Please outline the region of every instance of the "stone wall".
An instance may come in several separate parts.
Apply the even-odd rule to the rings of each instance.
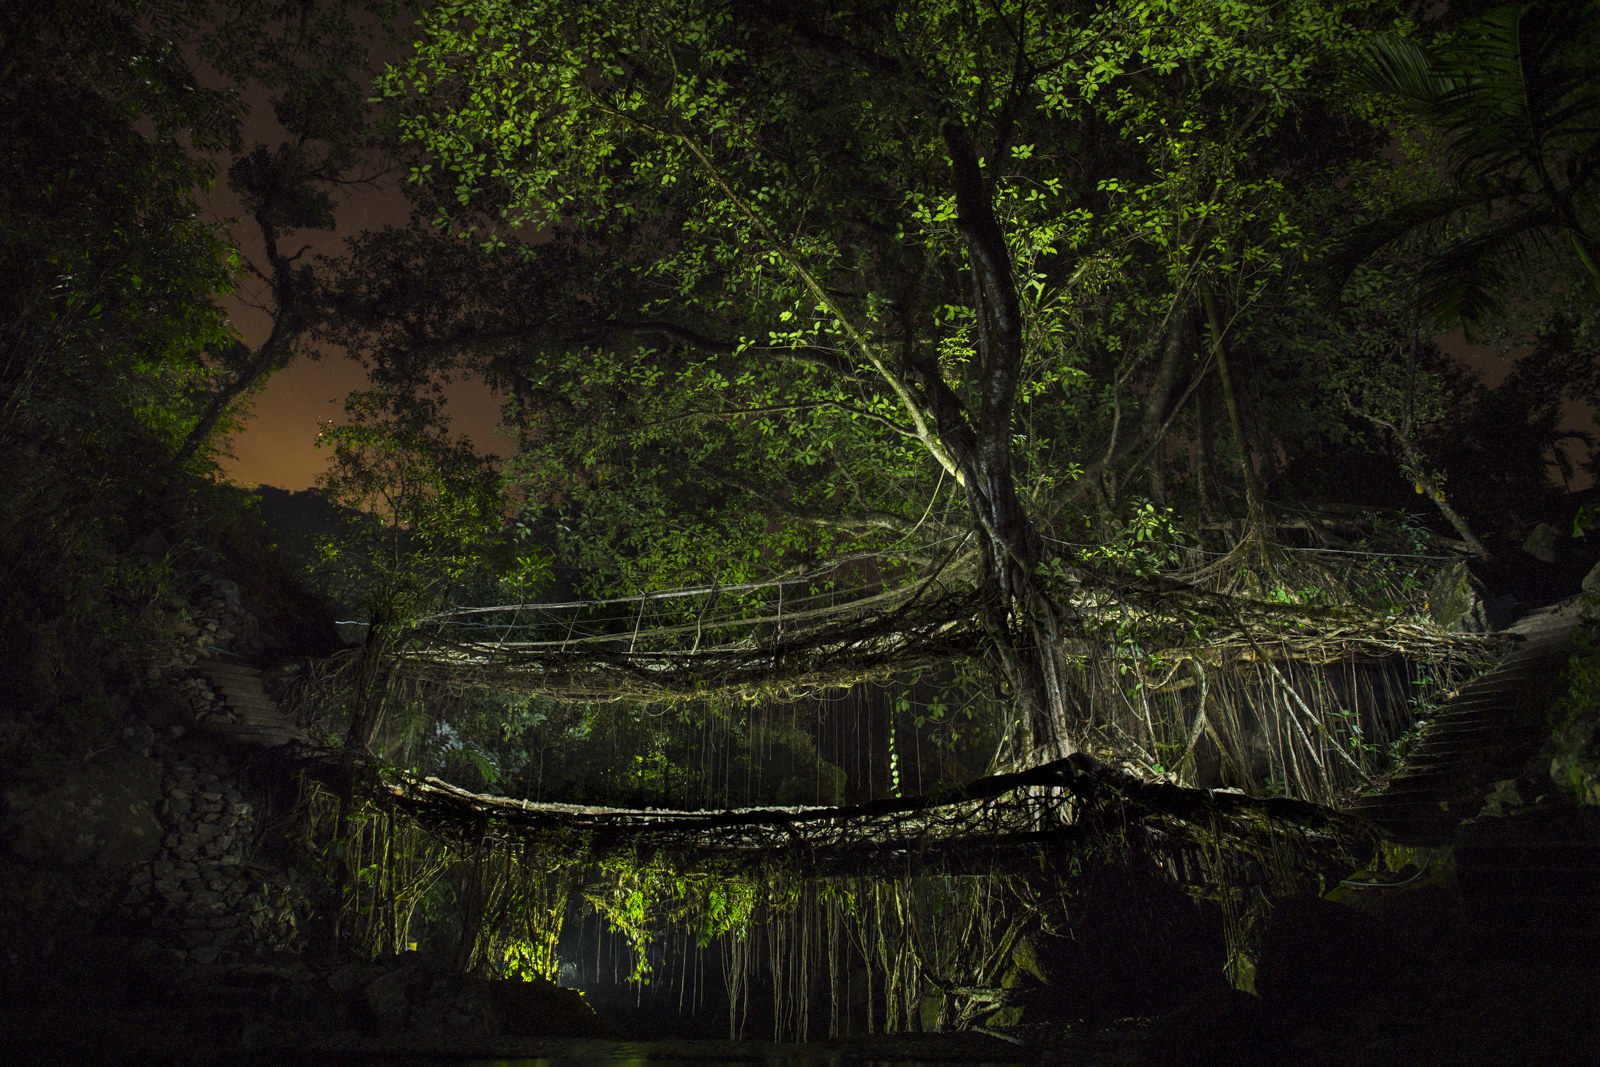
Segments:
[[[230,718],[220,696],[195,665],[204,655],[264,653],[272,646],[231,580],[216,578],[190,603],[173,609],[172,641],[150,651],[142,685],[127,695],[125,721],[115,740],[78,755],[59,754],[13,770],[0,797],[0,845],[6,853],[0,888],[5,900],[8,963],[43,963],[82,939],[110,929],[151,944],[173,961],[215,962],[298,952],[311,907],[306,877],[276,858],[265,861],[260,807],[267,790],[245,772],[251,754],[229,751],[206,733],[206,722]]]
[[[122,916],[148,924],[149,934],[160,942],[171,958],[207,964],[300,953],[304,948],[302,933],[313,907],[306,879],[297,870],[256,862],[256,846],[262,832],[257,805],[250,801],[228,762],[212,756],[204,770],[182,755],[166,765],[159,815],[164,832],[159,852],[149,861],[135,866],[120,906]]]
[[[0,1029],[19,1028],[54,1055],[78,1042],[89,1056],[111,1047],[180,1053],[245,1049],[457,1047],[509,1035],[596,1035],[599,1023],[577,993],[546,982],[495,982],[461,976],[415,952],[375,962],[326,959],[325,919],[314,910],[331,888],[317,882],[316,861],[296,842],[294,753],[253,743],[226,723],[234,717],[197,664],[207,656],[262,662],[274,645],[232,582],[215,578],[191,604],[168,603],[170,643],[149,651],[117,736],[83,754],[59,754],[12,773],[0,791],[0,940]],[[267,679],[288,686],[305,665],[279,664]]]

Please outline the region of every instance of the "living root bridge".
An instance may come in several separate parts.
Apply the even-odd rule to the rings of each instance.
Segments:
[[[1357,867],[1371,855],[1378,837],[1368,824],[1314,804],[1146,782],[1081,753],[1023,771],[986,777],[948,791],[841,807],[773,807],[710,811],[617,808],[535,802],[471,793],[434,778],[393,780],[381,786],[391,799],[438,832],[508,844],[581,843],[591,859],[621,853],[669,856],[680,870],[785,865],[805,875],[833,877],[927,870],[951,874],[1037,869],[1041,858],[1107,845],[1135,848],[1179,882],[1239,884],[1240,865],[1274,867],[1286,847],[1295,853],[1301,873]]]
[[[774,613],[707,624],[691,621],[615,633],[516,640],[473,640],[449,625],[434,623],[426,644],[408,651],[397,663],[397,670],[413,677],[543,694],[560,699],[595,702],[635,699],[693,699],[721,692],[784,694],[850,684],[975,654],[983,637],[974,594],[943,591],[924,596],[921,588],[908,586],[807,612]],[[752,638],[753,629],[770,630],[762,641]]]
[[[826,586],[839,569],[834,565],[790,579],[734,586],[661,591],[610,600],[462,608],[414,621],[415,632],[393,664],[405,676],[453,685],[476,685],[586,702],[701,698],[718,693],[781,695],[832,688],[976,655],[993,646],[993,633],[984,626],[981,592],[944,582],[940,571],[847,587]],[[1153,578],[1134,583],[1075,587],[1062,598],[1064,620],[1056,649],[1066,669],[1106,656],[1197,663],[1208,668],[1255,661],[1314,665],[1397,656],[1468,662],[1493,654],[1495,640],[1482,635],[1446,632],[1421,615],[1271,602],[1203,589],[1177,580]],[[1112,633],[1130,628],[1140,635],[1135,647],[1111,639]],[[1026,646],[1028,634],[1019,626],[1009,638]]]

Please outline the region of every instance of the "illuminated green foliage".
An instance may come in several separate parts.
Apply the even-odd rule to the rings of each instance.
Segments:
[[[748,876],[682,872],[676,864],[665,859],[642,862],[626,858],[612,858],[598,864],[598,881],[584,890],[584,898],[615,932],[623,934],[634,950],[635,962],[629,981],[646,982],[652,973],[647,951],[652,940],[673,924],[699,923],[698,941],[703,948],[722,937],[745,938],[759,908],[766,919],[795,905],[800,883],[776,877],[763,881]]]
[[[864,9],[804,5],[742,16],[714,5],[569,5],[476,1],[438,4],[425,15],[419,50],[384,81],[405,137],[421,150],[410,179],[440,225],[513,264],[563,257],[582,266],[534,295],[542,322],[487,362],[501,379],[526,382],[513,418],[525,442],[507,470],[559,513],[565,540],[592,579],[659,586],[712,572],[741,577],[788,557],[884,543],[915,553],[967,523],[959,492],[962,423],[1003,449],[1034,520],[1047,523],[1082,494],[1074,479],[1102,454],[1130,464],[1127,423],[1169,331],[1204,285],[1225,294],[1232,316],[1262,300],[1304,256],[1303,189],[1337,179],[1349,160],[1306,141],[1305,109],[1329,110],[1318,88],[1380,22],[1378,4],[1229,5],[1153,3],[1015,10],[920,2]],[[999,223],[1022,324],[1004,427],[982,421],[996,366],[985,354],[947,138],[956,127],[975,140],[988,210]],[[943,423],[935,409],[944,387],[962,414]],[[574,303],[591,309],[583,329],[569,320]]]

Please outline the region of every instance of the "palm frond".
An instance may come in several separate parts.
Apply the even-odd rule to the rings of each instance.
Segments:
[[[1429,263],[1438,276],[1424,280],[1425,302],[1440,318],[1471,324],[1499,311],[1497,292],[1513,288],[1510,267],[1536,245],[1570,244],[1600,296],[1600,269],[1595,266],[1593,231],[1582,222],[1595,202],[1595,180],[1600,164],[1600,0],[1500,4],[1458,27],[1454,35],[1428,49],[1412,40],[1384,35],[1373,39],[1363,60],[1345,81],[1351,88],[1387,95],[1445,135],[1457,193],[1416,201],[1352,232],[1329,260],[1329,270],[1344,270],[1404,235],[1460,219],[1475,205],[1490,209],[1492,224],[1467,240],[1452,243]]]
[[[1472,210],[1490,208],[1500,195],[1498,190],[1477,187],[1453,190],[1446,194],[1414,200],[1399,205],[1385,214],[1356,226],[1337,240],[1330,254],[1324,257],[1316,270],[1323,291],[1335,299],[1348,278],[1358,265],[1367,261],[1383,249],[1410,235],[1425,235],[1446,225]]]
[[[1468,329],[1504,312],[1501,295],[1512,288],[1512,279],[1530,268],[1535,252],[1550,245],[1553,219],[1548,209],[1517,212],[1465,240],[1453,242],[1427,260],[1420,274],[1419,305],[1442,325],[1461,324]]]
[[[1516,4],[1495,8],[1469,23],[1433,57],[1436,68],[1458,84],[1435,100],[1435,121],[1452,131],[1452,165],[1469,172],[1530,163],[1563,144],[1569,147],[1593,139],[1600,90],[1600,2],[1572,4]]]
[[[1415,110],[1430,111],[1436,99],[1458,87],[1457,80],[1440,72],[1429,55],[1414,40],[1383,34],[1374,37],[1361,61],[1346,75],[1345,82],[1349,89],[1396,97]]]

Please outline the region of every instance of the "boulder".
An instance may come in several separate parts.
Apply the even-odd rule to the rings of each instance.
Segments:
[[[402,1035],[423,1039],[468,1035],[536,1037],[542,1036],[603,1037],[604,1027],[578,990],[562,988],[547,980],[487,980],[450,973],[431,958],[410,954],[374,963],[346,965],[329,976],[328,984],[336,995],[354,999],[360,1006],[351,1017],[365,1014],[373,1034],[391,1037]]]
[[[1489,627],[1479,584],[1464,561],[1459,561],[1444,569],[1428,590],[1427,609],[1432,620],[1444,630],[1481,632]]]
[[[1549,564],[1555,563],[1564,538],[1560,530],[1548,523],[1540,523],[1531,532],[1522,546],[1523,551],[1537,560]]]
[[[1107,866],[1088,873],[1083,908],[1074,915],[1070,933],[1058,935],[1035,934],[1012,953],[1016,979],[1006,998],[1008,1005],[1020,1006],[1027,1021],[1059,1024],[1077,1018],[1099,1026],[1125,1017],[1158,1015],[1169,1012],[1203,989],[1221,984],[1225,951],[1221,913],[1146,871]]]
[[[1276,1037],[1257,997],[1230,987],[1218,986],[1198,993],[1174,1011],[1156,1020],[1148,1032],[1145,1062],[1173,1067],[1235,1067],[1240,1064],[1266,1062],[1263,1054]]]
[[[1304,1018],[1336,1020],[1351,1017],[1362,1003],[1389,996],[1414,955],[1398,928],[1380,918],[1323,898],[1307,897],[1281,901],[1268,917],[1256,970],[1256,990],[1274,1011]]]
[[[509,979],[489,982],[489,991],[498,1016],[499,1033],[510,1036],[539,1036],[594,1037],[603,1036],[604,1028],[595,1012],[584,1000],[581,991],[562,987],[545,979],[535,978],[527,980]]]
[[[1600,563],[1596,563],[1587,573],[1581,582],[1581,590],[1586,593],[1600,592]]]
[[[188,697],[178,690],[165,685],[157,685],[136,691],[133,700],[133,711],[155,730],[168,730],[173,726],[188,727],[194,725],[194,712]]]
[[[35,769],[28,778],[5,789],[0,814],[0,830],[17,858],[38,867],[82,866],[112,869],[152,860],[160,849],[164,831],[155,811],[162,800],[159,764],[115,745],[105,749],[88,762],[58,762]]]

